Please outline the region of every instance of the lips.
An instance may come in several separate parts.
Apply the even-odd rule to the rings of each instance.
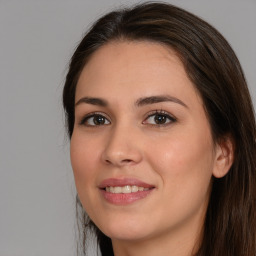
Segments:
[[[103,181],[100,183],[99,188],[105,200],[106,200],[110,203],[118,205],[123,205],[132,203],[136,201],[144,198],[147,196],[154,190],[155,186],[152,185],[141,181],[137,179],[129,178],[120,179],[114,178],[110,178],[112,179],[107,179]]]
[[[117,187],[117,186],[121,187],[129,185],[131,186],[134,185],[140,187],[149,188],[153,188],[154,186],[141,181],[137,179],[129,178],[119,179],[115,178],[111,178],[109,179],[104,180],[100,183],[99,188],[102,189],[108,187]]]

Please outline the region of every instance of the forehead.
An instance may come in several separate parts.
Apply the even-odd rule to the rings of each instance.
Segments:
[[[183,64],[175,51],[168,47],[158,43],[143,41],[139,42],[119,41],[115,41],[107,44],[98,49],[92,56],[82,71],[77,84],[76,99],[81,96],[98,96],[116,99],[115,94],[122,95],[123,98],[147,96],[154,94],[172,94],[172,96],[181,97],[187,96],[188,99],[192,96],[198,98],[198,96],[194,86],[186,74]]]

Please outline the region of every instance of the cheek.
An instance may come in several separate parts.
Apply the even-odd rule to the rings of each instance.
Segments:
[[[198,137],[193,136],[193,140],[187,136],[181,136],[183,137],[178,137],[172,140],[172,143],[165,143],[155,149],[155,154],[150,155],[154,161],[153,165],[155,170],[159,175],[162,180],[163,188],[161,197],[165,203],[165,205],[169,205],[167,212],[172,212],[174,219],[186,218],[193,215],[197,212],[206,209],[208,202],[212,174],[213,160],[211,142],[206,139],[203,140]],[[162,214],[165,214],[166,208],[164,208]]]
[[[99,168],[100,159],[99,146],[96,140],[91,139],[93,138],[88,138],[79,134],[73,133],[71,140],[70,147],[70,151],[71,161],[77,192],[79,196],[81,202],[84,208],[88,215],[93,217],[98,216],[97,211],[98,207],[97,203],[98,201],[95,191],[97,188],[96,180],[97,180],[98,173],[101,168]]]
[[[170,135],[169,138],[165,136],[162,140],[154,141],[149,145],[144,148],[152,149],[151,151],[148,151],[150,155],[147,160],[153,159],[156,164],[165,169],[170,170],[175,173],[182,169],[187,169],[198,166],[198,171],[200,171],[201,167],[205,167],[212,164],[213,160],[213,147],[211,139],[207,136],[202,134],[202,136],[197,134],[196,135],[192,135],[188,132],[179,135],[176,132],[175,136]],[[154,145],[153,149],[152,146]]]
[[[91,143],[89,139],[84,138],[74,133],[71,139],[70,148],[70,152],[71,162],[75,180],[76,185],[79,196],[83,196],[82,195],[87,188],[89,188],[88,184],[96,186],[95,182],[95,178],[97,175],[96,163],[99,162],[99,154],[97,150],[97,143]]]
[[[169,193],[165,193],[170,197],[174,195],[182,200],[187,198],[191,198],[192,194],[197,198],[204,196],[208,193],[214,162],[213,146],[210,133],[209,131],[199,132],[197,131],[183,133],[175,133],[175,137],[170,135],[170,137],[158,143],[154,143],[154,150],[148,152],[148,161],[150,161],[154,169],[159,175],[165,188]],[[148,145],[147,148],[153,148]]]

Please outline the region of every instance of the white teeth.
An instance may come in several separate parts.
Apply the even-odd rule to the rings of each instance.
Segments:
[[[125,185],[127,186],[119,187],[120,186],[115,187],[109,186],[111,187],[106,187],[106,191],[112,193],[134,193],[140,191],[145,191],[149,190],[149,188],[139,187],[135,185],[129,186],[131,185]]]
[[[131,186],[127,185],[127,186],[122,187],[122,193],[131,193]],[[120,192],[119,191],[119,193],[120,193]]]
[[[133,185],[131,188],[132,193],[133,192],[137,192],[138,190],[138,186]]]
[[[121,193],[122,192],[122,188],[120,187],[113,187],[112,189],[113,193]]]

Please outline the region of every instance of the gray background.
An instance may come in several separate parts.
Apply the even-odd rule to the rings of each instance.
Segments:
[[[68,62],[73,50],[90,24],[99,16],[112,8],[139,1],[97,0],[93,1],[71,0],[40,0],[0,0],[0,177],[0,256],[63,256],[75,254],[75,217],[74,212],[75,206],[74,199],[76,194],[69,159],[69,143],[64,130],[64,117],[61,104],[61,94]],[[169,2],[185,8],[205,19],[217,28],[229,41],[238,55],[246,75],[255,105],[256,99],[256,29],[256,0],[170,0]]]

